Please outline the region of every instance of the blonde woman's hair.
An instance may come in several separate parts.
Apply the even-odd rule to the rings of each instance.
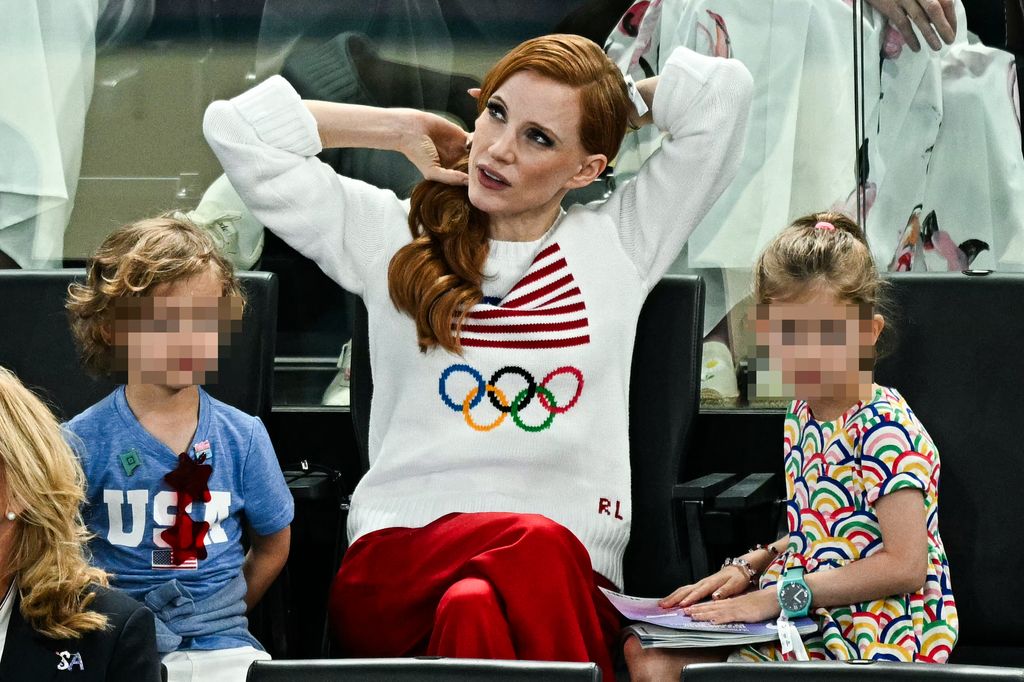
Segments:
[[[241,320],[244,298],[232,264],[222,253],[209,235],[191,223],[168,214],[127,224],[109,234],[88,262],[85,283],[70,285],[66,304],[73,333],[80,348],[83,365],[93,374],[104,375],[111,373],[114,363],[113,335],[115,308],[121,298],[147,296],[157,286],[190,278],[202,274],[212,267],[221,281],[223,295],[238,303],[231,306],[231,322]]]
[[[80,512],[85,497],[83,473],[77,458],[63,437],[57,421],[49,409],[6,368],[0,367],[0,485],[4,486],[9,506],[20,510],[14,523],[12,548],[7,556],[0,558],[0,572],[18,581],[21,614],[36,632],[54,639],[73,638],[106,627],[107,617],[87,609],[94,597],[89,588],[93,584],[107,585],[107,574],[88,563],[85,545],[89,537]]]

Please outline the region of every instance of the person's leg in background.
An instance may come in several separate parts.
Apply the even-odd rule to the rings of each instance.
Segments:
[[[659,682],[665,680],[678,680],[683,669],[690,664],[723,662],[727,659],[731,649],[727,647],[680,649],[665,649],[661,648],[643,649],[637,637],[631,636],[624,642],[623,651],[631,682]]]

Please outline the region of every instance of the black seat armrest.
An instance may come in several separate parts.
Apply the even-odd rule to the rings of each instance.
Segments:
[[[317,501],[329,499],[333,492],[330,476],[326,472],[314,471],[304,471],[287,470],[283,472],[288,487],[296,501]]]
[[[735,474],[714,473],[673,486],[673,498],[682,502],[686,527],[686,535],[690,553],[691,574],[694,581],[704,578],[709,572],[707,547],[704,538],[703,522],[705,505],[713,501],[717,495],[732,485],[736,478]]]
[[[736,475],[727,473],[714,473],[673,486],[673,498],[688,502],[709,502],[735,482]]]
[[[342,474],[335,469],[303,459],[296,462],[287,463],[282,466],[282,471],[287,485],[295,500],[306,502],[328,501],[343,497],[342,492],[344,490]]]
[[[777,502],[777,481],[776,474],[770,473],[755,473],[747,476],[715,497],[715,508],[726,511],[742,511]]]

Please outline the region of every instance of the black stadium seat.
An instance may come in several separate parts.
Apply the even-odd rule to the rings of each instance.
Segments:
[[[1020,339],[1024,339],[1024,318],[1013,305],[1024,298],[1024,274],[917,273],[888,275],[893,306],[888,322],[895,331],[895,342],[876,364],[876,382],[899,389],[929,432],[940,453],[939,528],[950,566],[951,580],[959,617],[959,639],[949,659],[954,663],[1015,667],[1007,674],[1019,676],[1024,665],[1024,602],[1020,597],[1018,570],[1024,563],[1024,545],[1018,525],[1024,516],[1024,468],[1019,434],[1024,362]],[[730,679],[742,679],[739,668],[729,667]],[[849,674],[869,675],[869,670],[850,669]],[[977,675],[993,675],[995,671],[980,669]],[[727,679],[714,677],[695,677],[686,679]]]
[[[1024,682],[1024,669],[984,666],[944,665],[893,663],[866,661],[845,662],[798,662],[782,664],[760,663],[730,663],[696,664],[687,667],[682,674],[681,682],[730,682],[815,681],[847,680],[859,682],[911,682],[919,680],[923,682],[959,681]]]
[[[632,365],[630,393],[630,437],[633,511],[631,537],[624,559],[625,591],[636,595],[661,596],[688,580],[690,573],[678,504],[673,498],[673,489],[679,480],[699,405],[699,374],[704,297],[703,280],[693,276],[668,276],[652,289],[644,304],[638,322]],[[351,369],[351,414],[363,472],[368,468],[368,447],[369,416],[373,390],[369,352],[366,308],[357,300],[354,314]],[[532,679],[551,679],[546,672]]]
[[[42,396],[63,420],[69,419],[107,395],[114,387],[112,381],[90,377],[81,365],[64,306],[69,285],[74,281],[83,281],[85,273],[81,268],[43,271],[0,270],[0,298],[3,302],[3,334],[0,338],[0,365],[14,371],[24,383]],[[203,386],[211,395],[247,413],[259,416],[266,421],[271,409],[273,371],[276,335],[278,287],[277,277],[271,273],[246,271],[237,273],[247,300],[240,333],[232,334],[229,352],[221,351],[216,382]],[[284,572],[266,594],[262,603],[250,615],[251,630],[274,652],[285,649],[284,639],[286,576]]]
[[[690,573],[677,503],[673,499],[673,488],[679,481],[699,406],[699,370],[701,359],[704,289],[701,278],[693,276],[667,276],[650,291],[640,314],[633,354],[630,393],[630,436],[633,516],[630,542],[625,554],[625,590],[634,595],[662,596],[688,581]],[[368,467],[367,445],[372,387],[365,306],[356,302],[353,329],[351,387],[351,414],[364,472]]]
[[[1016,307],[1024,298],[1024,275],[993,273],[983,276],[945,274],[904,274],[890,276],[896,313],[894,323],[898,342],[892,354],[878,361],[876,380],[899,389],[928,430],[939,450],[941,464],[939,506],[939,526],[951,569],[951,580],[960,620],[960,639],[952,653],[953,662],[1024,666],[1024,601],[1021,597],[1019,572],[1024,563],[1024,546],[1020,524],[1024,516],[1024,449],[1020,443],[1022,396],[1024,392],[1024,317]]]
[[[641,596],[663,596],[690,580],[688,554],[681,509],[674,497],[674,488],[681,480],[685,459],[692,450],[694,427],[698,415],[702,353],[704,308],[704,284],[698,276],[666,276],[649,294],[639,317],[632,361],[629,418],[633,516],[630,541],[624,559],[625,587],[628,593]]]
[[[64,307],[68,286],[74,281],[84,279],[84,269],[42,271],[0,270],[0,298],[3,302],[3,333],[0,337],[0,364],[15,372],[25,384],[40,392],[55,407],[61,419],[69,419],[108,394],[115,386],[110,381],[91,378],[81,366]],[[266,418],[271,406],[277,311],[277,278],[268,272],[240,272],[239,276],[248,301],[240,334],[232,335],[230,352],[222,351],[217,382],[204,387],[214,396],[248,413]]]
[[[438,658],[405,658],[401,659],[347,659],[292,661],[257,661],[251,665],[247,678],[247,682],[332,682],[336,680],[357,680],[363,682],[484,682],[492,680],[499,682],[534,682],[540,680],[555,682],[600,682],[601,671],[594,663],[545,663],[525,661],[503,661]]]

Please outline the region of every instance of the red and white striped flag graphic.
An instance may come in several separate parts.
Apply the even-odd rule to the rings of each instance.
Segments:
[[[468,314],[461,331],[462,346],[522,349],[563,348],[588,344],[590,340],[585,301],[558,245],[554,243],[542,250],[536,257],[527,272],[499,303],[480,303]]]

